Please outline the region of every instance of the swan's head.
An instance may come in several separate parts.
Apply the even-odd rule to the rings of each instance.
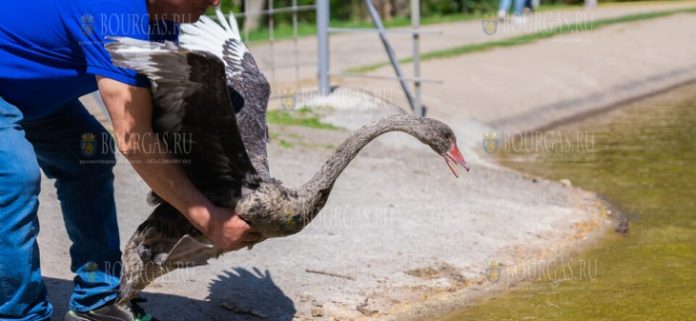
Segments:
[[[419,139],[430,146],[435,152],[443,157],[453,174],[458,178],[457,170],[457,166],[462,166],[468,173],[469,167],[462,155],[457,145],[455,136],[451,128],[447,125],[439,121],[429,118],[425,118],[419,127]]]

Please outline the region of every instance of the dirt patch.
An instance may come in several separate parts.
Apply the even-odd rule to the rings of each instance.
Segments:
[[[422,279],[427,280],[431,280],[441,278],[445,278],[451,282],[457,284],[466,284],[467,282],[466,278],[459,272],[459,269],[445,262],[440,262],[435,265],[422,268],[418,268],[409,270],[404,273]]]

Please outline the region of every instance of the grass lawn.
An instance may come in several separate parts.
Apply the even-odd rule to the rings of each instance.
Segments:
[[[421,61],[451,57],[469,53],[485,51],[492,49],[520,45],[530,43],[539,40],[553,37],[559,35],[577,32],[578,30],[587,31],[591,31],[605,26],[623,23],[657,18],[669,16],[680,13],[696,13],[696,8],[691,8],[687,9],[680,9],[656,12],[643,13],[599,20],[589,23],[582,23],[559,26],[548,30],[527,34],[505,39],[466,45],[446,49],[427,52],[421,54]],[[362,66],[350,69],[349,72],[356,73],[366,73],[380,68],[389,65],[389,62],[384,62]],[[407,63],[412,62],[412,57],[399,59],[399,63]]]

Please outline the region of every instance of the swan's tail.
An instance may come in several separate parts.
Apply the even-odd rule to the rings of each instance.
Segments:
[[[226,20],[220,6],[215,7],[215,12],[219,22],[223,27],[230,35],[232,39],[235,39],[241,41],[241,36],[239,31],[238,24],[235,17],[234,12],[230,11],[228,16],[230,20]]]
[[[239,39],[241,42],[241,37],[237,21],[234,13],[230,11],[229,16],[229,23],[231,26],[233,35],[236,35],[237,39]]]
[[[221,58],[225,64],[228,74],[228,78],[233,79],[237,78],[241,73],[243,69],[241,63],[245,55],[249,51],[242,41],[234,14],[230,13],[228,22],[220,8],[216,7],[215,11],[218,22],[206,16],[201,16],[198,22],[191,24],[181,24],[180,29],[179,43],[182,47],[191,50],[197,50],[209,52]]]

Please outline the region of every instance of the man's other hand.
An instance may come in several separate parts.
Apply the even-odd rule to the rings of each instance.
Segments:
[[[209,227],[206,234],[213,242],[216,246],[226,251],[232,251],[240,249],[253,244],[261,238],[260,234],[254,231],[248,223],[243,220],[230,209],[226,208],[216,207],[211,210],[211,219]]]

